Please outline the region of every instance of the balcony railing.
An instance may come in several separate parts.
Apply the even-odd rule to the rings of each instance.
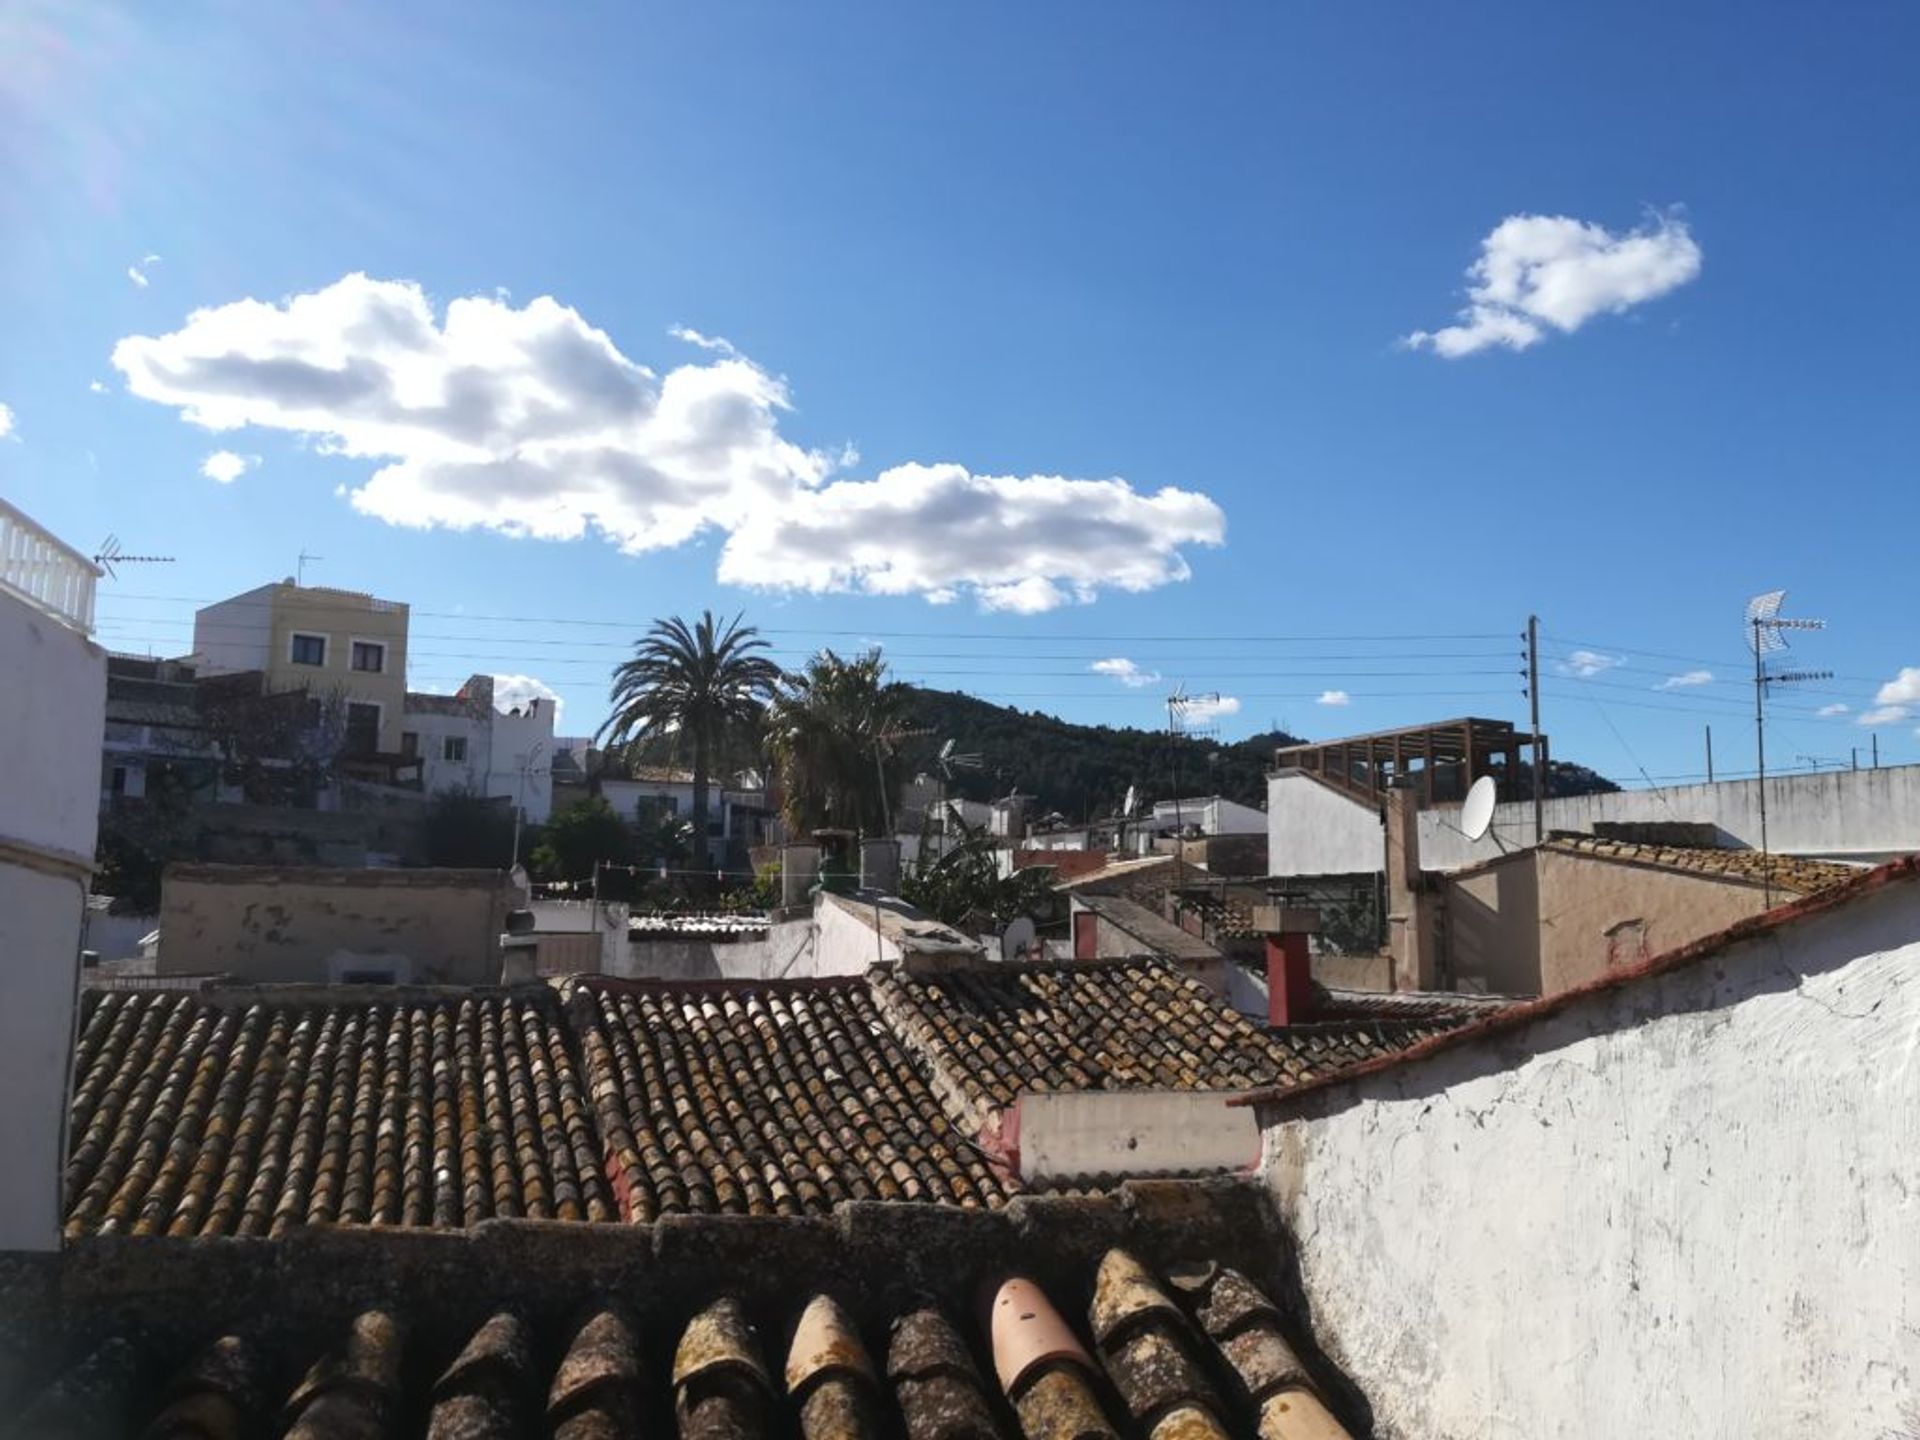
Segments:
[[[86,633],[94,631],[95,585],[101,572],[90,559],[58,539],[8,502],[0,499],[0,593],[11,593]]]

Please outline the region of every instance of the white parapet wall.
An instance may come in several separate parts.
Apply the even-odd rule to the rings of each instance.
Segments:
[[[1777,853],[1871,863],[1920,850],[1920,764],[1771,777],[1767,782],[1768,846]],[[1312,876],[1380,871],[1384,865],[1384,830],[1378,811],[1297,770],[1277,772],[1269,777],[1268,833],[1270,873],[1277,876]],[[1714,825],[1724,846],[1756,849],[1760,843],[1758,782],[1744,780],[1554,799],[1543,804],[1545,831],[1591,832],[1598,822],[1663,823],[1676,821]],[[1531,802],[1498,805],[1489,834],[1476,843],[1461,833],[1457,804],[1420,812],[1420,864],[1429,871],[1455,870],[1535,842]]]
[[[1920,1401],[1920,882],[1911,870],[1858,883],[1861,893],[1683,964],[1559,1001],[1426,1056],[1264,1107],[1265,1177],[1296,1245],[1300,1278],[1318,1342],[1369,1398],[1379,1437],[1610,1437],[1916,1433]]]
[[[5,780],[0,782],[0,1096],[0,1150],[8,1159],[0,1174],[0,1250],[53,1248],[57,1244],[67,1085],[76,1008],[80,939],[96,835],[105,699],[105,655],[84,633],[90,607],[76,602],[71,616],[55,611],[48,598],[70,597],[71,585],[32,598],[0,585],[0,755],[5,757]]]

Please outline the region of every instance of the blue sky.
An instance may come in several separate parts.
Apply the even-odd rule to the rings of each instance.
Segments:
[[[308,578],[412,602],[415,684],[449,689],[472,669],[537,676],[565,697],[567,731],[592,727],[618,647],[656,614],[742,608],[785,652],[882,641],[905,676],[1083,720],[1160,724],[1172,684],[1236,698],[1219,731],[1335,735],[1469,712],[1521,720],[1516,637],[1533,611],[1549,637],[1544,721],[1556,750],[1622,780],[1699,772],[1708,722],[1723,771],[1752,764],[1738,614],[1748,594],[1778,586],[1832,629],[1797,639],[1795,658],[1841,678],[1779,695],[1770,758],[1843,760],[1877,731],[1883,759],[1920,760],[1920,649],[1909,618],[1917,519],[1920,88],[1911,83],[1920,17],[1910,6],[1231,6],[118,6],[23,0],[0,17],[1,405],[0,492],[73,541],[178,557],[104,586],[102,639],[129,650],[183,651],[194,605],[291,572],[301,549],[323,556]],[[1457,324],[1479,286],[1485,336],[1530,338],[1451,356],[1404,339]],[[373,387],[320,397],[315,365]],[[728,341],[741,358],[670,336],[676,326]]]

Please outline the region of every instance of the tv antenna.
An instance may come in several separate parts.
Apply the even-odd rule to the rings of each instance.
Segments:
[[[967,770],[977,771],[983,769],[983,756],[978,753],[957,753],[955,740],[950,737],[944,741],[934,760],[939,774],[940,791],[938,811],[940,818],[940,833],[945,836],[950,831],[952,818],[948,811],[947,789],[956,771]]]
[[[1746,642],[1754,655],[1755,715],[1760,834],[1765,905],[1771,908],[1771,875],[1766,794],[1766,769],[1764,739],[1765,703],[1771,685],[1801,683],[1832,678],[1832,671],[1769,670],[1766,657],[1788,650],[1787,630],[1824,630],[1825,620],[1784,617],[1779,613],[1787,591],[1777,590],[1754,596],[1745,607]]]
[[[883,824],[882,836],[892,836],[892,821],[888,799],[884,760],[896,754],[900,741],[932,734],[931,729],[896,726],[875,733],[873,737],[875,762]]]
[[[117,566],[123,564],[174,563],[174,557],[154,555],[130,555],[125,553],[117,535],[111,533],[101,542],[98,552],[92,556],[94,564],[100,568],[108,579],[117,579]]]
[[[1189,723],[1190,714],[1197,709],[1204,714],[1216,713],[1222,696],[1216,691],[1190,695],[1180,683],[1167,697],[1168,729],[1170,741],[1175,738],[1207,738],[1216,733],[1216,726],[1195,727]],[[1181,803],[1179,768],[1179,747],[1170,744],[1174,787],[1174,812],[1177,861],[1179,841],[1184,837],[1184,822]]]
[[[308,552],[303,549],[297,557],[296,585],[304,585],[304,571],[308,564],[321,562],[326,557]]]

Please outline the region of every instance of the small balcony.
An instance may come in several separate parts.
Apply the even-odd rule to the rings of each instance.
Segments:
[[[95,587],[101,571],[89,558],[65,544],[5,500],[0,500],[0,594],[11,594],[88,635],[94,630]]]

